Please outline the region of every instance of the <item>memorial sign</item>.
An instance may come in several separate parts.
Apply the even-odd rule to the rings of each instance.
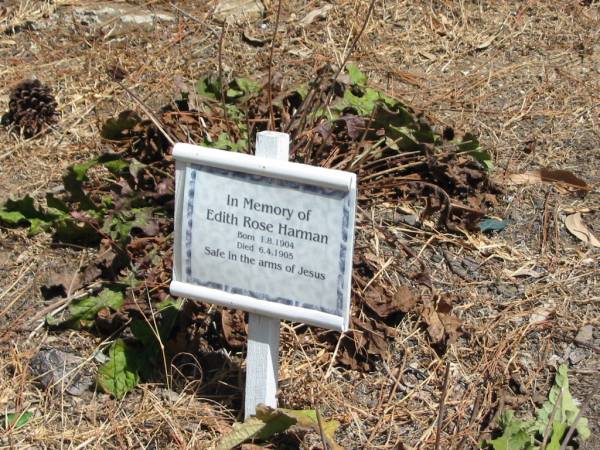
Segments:
[[[350,173],[288,162],[289,136],[284,133],[263,130],[257,134],[256,157],[186,144],[177,144],[174,149],[176,164],[175,227],[173,277],[170,288],[172,294],[248,311],[248,343],[246,369],[245,418],[254,415],[258,404],[277,407],[278,354],[281,318],[343,331],[347,330],[350,313],[350,297],[356,193],[356,176]]]
[[[176,196],[174,270],[171,292],[176,295],[197,299],[280,319],[286,319],[343,331],[348,328],[356,194],[356,176],[351,173],[185,144],[177,144],[174,149],[176,164]]]

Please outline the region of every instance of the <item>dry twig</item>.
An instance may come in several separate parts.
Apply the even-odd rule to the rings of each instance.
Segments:
[[[445,402],[448,388],[448,384],[450,371],[450,363],[447,361],[445,370],[444,379],[443,389],[440,401],[438,413],[436,433],[435,446],[435,450],[439,450],[440,446],[440,441],[443,422],[445,410]]]

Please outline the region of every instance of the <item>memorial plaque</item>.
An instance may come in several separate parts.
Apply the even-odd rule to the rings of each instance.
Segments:
[[[269,316],[303,322],[335,329],[346,330],[348,325],[356,192],[356,176],[351,173],[274,160],[184,144],[177,144],[173,153],[177,163],[174,274],[171,290],[174,294],[198,299]]]

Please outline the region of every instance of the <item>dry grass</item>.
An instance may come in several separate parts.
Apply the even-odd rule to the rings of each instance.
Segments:
[[[359,216],[358,244],[371,246],[382,267],[372,286],[405,284],[415,264],[384,240],[378,225],[401,237],[425,262],[438,292],[451,292],[459,299],[453,307],[465,325],[466,335],[441,355],[432,347],[417,317],[410,314],[397,324],[389,356],[372,373],[358,373],[335,365],[333,352],[286,323],[282,327],[280,401],[285,407],[318,407],[325,416],[342,422],[338,440],[347,448],[433,448],[446,363],[450,368],[440,448],[475,448],[500,409],[509,407],[530,415],[541,396],[546,395],[556,361],[570,356],[575,334],[582,325],[591,324],[600,332],[600,260],[598,250],[586,249],[565,231],[560,219],[566,209],[589,211],[584,219],[600,236],[600,43],[600,6],[582,6],[578,1],[377,1],[373,15],[351,59],[358,62],[376,84],[430,117],[435,124],[479,133],[483,145],[495,154],[496,174],[502,184],[505,170],[519,171],[544,165],[572,170],[595,187],[585,199],[546,187],[509,188],[496,213],[511,222],[506,232],[491,237],[447,234],[400,224],[389,217],[396,205],[382,205]],[[190,81],[216,69],[219,25],[209,19],[216,2],[177,1],[177,6],[200,20],[182,16],[165,1],[132,2],[132,8],[147,7],[172,13],[178,20],[148,29],[139,29],[122,39],[107,38],[107,28],[88,34],[69,14],[76,2],[10,1],[0,20],[2,31],[33,22],[34,28],[0,35],[1,79],[0,110],[6,110],[10,84],[34,75],[54,88],[62,119],[48,134],[34,140],[19,139],[0,128],[0,201],[11,195],[41,194],[57,184],[65,167],[102,150],[97,125],[108,116],[137,105],[105,76],[107,66],[118,63],[129,71],[128,83],[155,109],[177,97],[176,76]],[[107,342],[81,332],[49,333],[26,320],[45,306],[38,289],[47,273],[57,266],[77,268],[82,257],[77,249],[55,248],[47,237],[28,238],[23,231],[0,228],[0,405],[2,411],[29,410],[36,412],[27,427],[0,433],[0,446],[8,448],[206,448],[230,427],[239,412],[179,388],[179,395],[158,384],[145,385],[120,403],[99,392],[86,399],[39,391],[31,382],[26,363],[40,346],[54,346],[76,352],[95,368],[94,351]],[[320,2],[284,2],[275,59],[275,69],[288,83],[309,78],[322,63],[341,63],[368,6],[366,1],[337,1],[325,20],[301,29],[296,22]],[[225,75],[266,73],[269,49],[250,46],[241,39],[243,29],[252,35],[271,34],[277,3],[270,2],[265,31],[251,21],[230,27],[223,51]],[[583,347],[584,357],[570,371],[576,398],[591,397],[589,415],[594,436],[584,449],[600,448],[598,351]],[[443,251],[455,262],[471,261],[465,274],[452,269]],[[510,275],[522,268],[536,270],[540,277]],[[545,208],[552,212],[550,221],[543,221]]]

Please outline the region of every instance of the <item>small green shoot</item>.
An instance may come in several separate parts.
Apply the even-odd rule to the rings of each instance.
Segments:
[[[579,408],[576,404],[569,390],[567,370],[566,365],[561,365],[556,373],[555,382],[550,391],[548,399],[537,412],[537,417],[527,421],[516,419],[512,410],[503,411],[500,418],[500,428],[503,434],[494,440],[482,442],[482,447],[496,450],[539,450],[545,434],[549,433],[546,443],[546,450],[560,450],[561,442],[566,432],[573,424],[579,412]],[[586,418],[580,417],[575,427],[582,441],[588,439],[591,433]],[[548,423],[552,418],[552,424]]]

